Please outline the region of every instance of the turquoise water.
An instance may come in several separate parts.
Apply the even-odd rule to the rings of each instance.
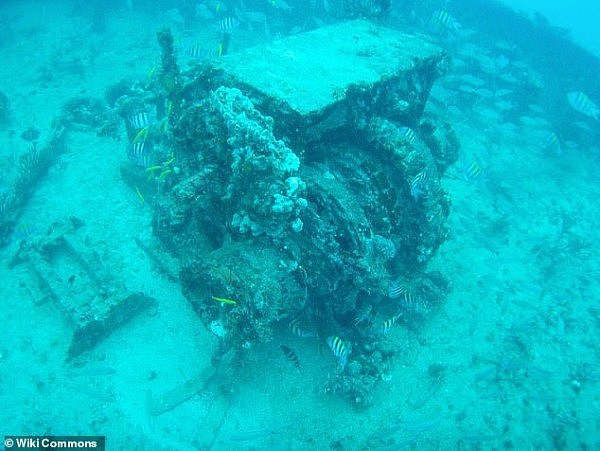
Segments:
[[[535,17],[536,14],[544,17],[554,26],[562,28],[566,30],[575,42],[589,50],[597,55],[600,53],[600,36],[598,33],[598,29],[595,25],[595,19],[600,13],[600,5],[594,2],[590,2],[586,0],[579,0],[568,4],[556,2],[547,2],[540,0],[530,0],[526,2],[522,2],[510,0],[505,0],[502,3],[514,8],[518,11],[531,17]]]
[[[309,1],[131,2],[4,2],[0,7],[0,236],[0,318],[4,333],[0,345],[0,431],[7,435],[106,435],[108,449],[594,449],[600,446],[598,338],[600,334],[598,235],[599,61],[550,24],[483,2],[374,2]],[[293,47],[311,32],[359,18],[393,31],[415,35],[436,48],[426,55],[444,55],[431,81],[367,86],[365,94],[337,86],[352,75],[369,77],[369,67],[392,67],[411,40],[396,49],[385,31],[341,36],[356,46],[360,64],[324,49],[338,41],[336,35],[321,46],[318,33],[309,48]],[[252,91],[252,82],[266,81],[266,96],[293,96],[299,71],[285,73],[288,67],[314,67],[314,89],[302,92],[300,106],[330,90],[327,102],[351,105],[339,128],[304,134],[307,122]],[[246,85],[219,79],[208,68],[222,65],[235,74],[242,54],[251,78]],[[318,85],[332,65],[349,71],[329,79],[334,87]],[[173,36],[173,56],[163,40]]]

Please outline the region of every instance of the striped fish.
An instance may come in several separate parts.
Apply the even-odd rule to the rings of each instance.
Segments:
[[[429,28],[433,31],[439,33],[444,33],[447,31],[457,31],[460,27],[460,25],[453,16],[450,15],[447,11],[442,9],[434,12],[429,21]]]
[[[588,116],[592,117],[597,120],[600,120],[600,110],[590,99],[587,95],[582,92],[576,91],[578,92],[569,92],[567,95],[568,101],[572,108],[581,113]]]
[[[401,313],[390,318],[383,322],[382,326],[381,324],[380,332],[385,335],[388,333],[395,324],[397,320],[401,315]]]
[[[332,351],[334,355],[338,361],[338,368],[341,372],[345,368],[348,358],[350,352],[348,348],[342,339],[337,336],[330,336],[326,338],[326,342]]]
[[[481,175],[482,171],[480,166],[477,162],[473,162],[463,167],[462,172],[463,179],[467,182],[473,182],[479,179]]]
[[[148,148],[145,141],[140,140],[138,141],[134,141],[130,146],[128,152],[128,156],[131,161],[137,166],[141,167],[146,168],[152,165],[151,153]]]
[[[309,310],[310,316],[317,322],[321,321],[326,317],[326,313],[322,305],[318,303],[315,301],[312,306]]]
[[[392,299],[398,298],[408,292],[408,285],[405,283],[398,280],[396,281],[391,281],[388,288],[388,297]]]
[[[429,310],[430,306],[428,302],[420,297],[416,296],[412,292],[407,291],[402,298],[398,301],[398,307],[404,312],[411,315],[415,315],[420,316],[426,314]]]
[[[555,132],[549,132],[546,138],[544,143],[543,150],[549,153],[556,155],[560,155],[562,152],[562,147],[559,139]]]
[[[217,23],[217,31],[224,34],[231,34],[234,29],[238,27],[240,23],[238,19],[229,15]]]
[[[420,185],[424,184],[427,180],[428,179],[427,172],[424,170],[414,176],[411,181],[411,185]]]
[[[190,56],[194,58],[199,58],[203,59],[208,56],[206,47],[201,44],[197,43],[196,43],[187,48],[187,52],[188,56]]]
[[[404,305],[411,305],[415,303],[415,297],[411,292],[407,290],[403,294],[401,301]]]
[[[301,367],[297,354],[292,349],[287,346],[282,344],[280,348],[288,360],[290,360],[300,371]]]
[[[131,144],[130,153],[133,158],[139,158],[143,156],[146,152],[145,151],[145,141],[137,141]]]
[[[410,184],[410,193],[412,198],[416,201],[421,197],[426,194],[426,185],[428,178],[427,172],[425,170],[420,172],[411,179]]]
[[[136,130],[140,130],[147,126],[149,123],[148,115],[144,110],[133,115],[129,118],[129,122],[132,127]]]
[[[409,127],[400,127],[399,130],[401,139],[404,144],[411,144],[415,141],[416,135],[414,131],[414,130]]]
[[[191,57],[197,59],[203,60],[210,59],[214,59],[221,56],[223,50],[221,45],[213,48],[209,48],[199,43],[197,43],[190,46],[187,50],[187,54]]]
[[[296,336],[302,338],[314,337],[317,335],[313,331],[307,330],[302,320],[298,317],[293,317],[289,324],[289,327],[292,333]]]

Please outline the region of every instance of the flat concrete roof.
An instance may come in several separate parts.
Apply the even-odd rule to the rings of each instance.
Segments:
[[[217,60],[215,66],[223,70],[235,80],[250,86],[268,96],[286,103],[295,111],[302,115],[320,111],[332,104],[344,99],[346,89],[353,84],[368,89],[378,82],[392,78],[413,69],[418,61],[441,56],[442,49],[415,36],[406,34],[363,20],[355,20],[328,26],[227,55]]]

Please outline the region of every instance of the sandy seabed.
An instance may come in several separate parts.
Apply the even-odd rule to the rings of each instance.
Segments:
[[[224,394],[215,383],[169,412],[153,416],[148,400],[169,392],[208,368],[218,338],[206,331],[180,292],[178,285],[159,276],[133,238],[152,241],[151,211],[122,180],[119,168],[126,157],[125,130],[120,141],[83,132],[69,133],[66,152],[39,185],[19,220],[20,227],[37,234],[56,220],[72,216],[82,219],[100,254],[110,255],[132,291],[143,291],[159,300],[158,307],[137,316],[80,359],[77,367],[64,362],[72,331],[52,302],[36,305],[25,282],[24,267],[7,265],[19,245],[17,238],[0,251],[0,321],[3,331],[0,347],[0,431],[6,434],[107,435],[108,449],[410,449],[573,448],[584,442],[591,447],[600,446],[599,286],[598,235],[598,151],[573,143],[560,154],[547,153],[542,139],[551,128],[542,110],[535,107],[512,125],[495,120],[506,105],[497,99],[485,98],[470,108],[452,107],[446,112],[462,143],[460,159],[442,181],[454,205],[449,220],[450,236],[431,264],[452,282],[446,304],[418,330],[393,329],[388,337],[400,350],[393,372],[376,388],[373,406],[360,412],[322,390],[327,374],[336,370],[334,359],[320,353],[316,341],[298,338],[293,344],[303,365],[301,373],[282,356],[278,346],[256,348],[233,391]],[[115,8],[101,33],[87,32],[89,19],[66,5],[16,1],[0,7],[0,86],[11,102],[11,122],[0,131],[0,158],[8,165],[29,146],[19,135],[30,126],[41,130],[43,140],[66,100],[75,97],[103,97],[106,87],[120,80],[145,78],[159,56],[154,33],[164,25],[180,27],[170,14]],[[455,80],[465,74],[457,64],[453,77],[436,82],[430,103],[439,115],[441,103],[466,84]],[[461,168],[475,161],[482,168],[480,177],[465,177]],[[432,378],[432,368],[443,368],[443,379]],[[580,117],[585,126],[599,126]]]

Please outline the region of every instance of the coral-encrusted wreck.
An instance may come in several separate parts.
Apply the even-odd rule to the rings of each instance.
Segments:
[[[444,297],[445,283],[440,275],[427,273],[427,262],[445,238],[449,203],[439,183],[440,174],[456,157],[458,143],[448,125],[422,116],[431,85],[447,65],[444,53],[433,44],[363,21],[351,21],[286,38],[268,45],[228,55],[211,64],[178,74],[173,62],[162,72],[168,76],[159,85],[170,106],[148,97],[130,98],[123,106],[124,118],[133,114],[131,104],[157,105],[157,117],[170,125],[147,130],[143,138],[155,161],[166,161],[153,167],[161,184],[154,221],[156,235],[182,263],[180,278],[184,293],[206,326],[223,340],[222,353],[230,349],[249,353],[254,345],[294,333],[339,346],[335,351],[342,365],[333,366],[327,390],[341,393],[358,405],[368,405],[371,388],[382,375],[395,348],[382,339],[388,327],[416,322]]]

